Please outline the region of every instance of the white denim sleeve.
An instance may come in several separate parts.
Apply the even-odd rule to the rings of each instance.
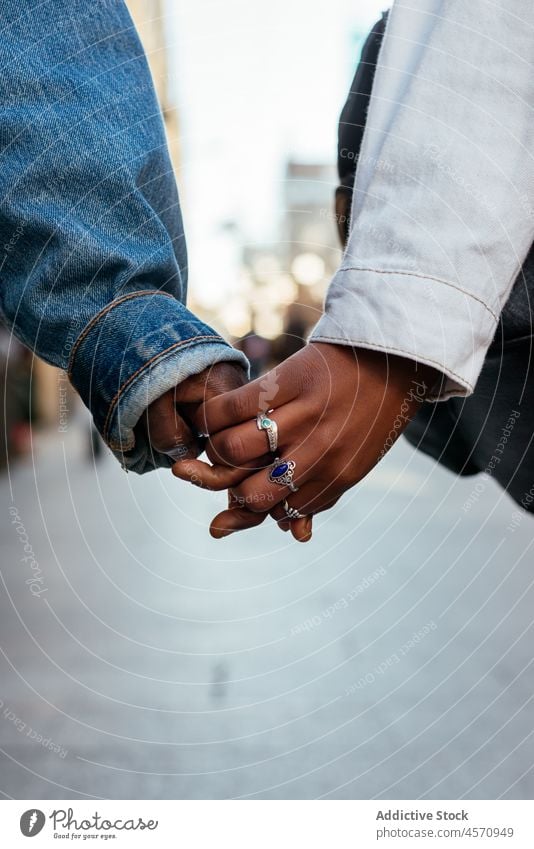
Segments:
[[[534,3],[530,0],[404,0],[393,5],[379,59],[355,181],[351,233],[343,261],[328,290],[325,312],[311,336],[312,340],[381,350],[433,365],[446,376],[434,396],[441,399],[454,395],[468,395],[473,391],[502,309],[534,236]]]

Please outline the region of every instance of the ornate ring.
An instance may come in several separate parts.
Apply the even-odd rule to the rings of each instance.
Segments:
[[[278,445],[278,428],[276,422],[267,415],[263,413],[259,413],[256,418],[256,422],[258,430],[262,430],[266,432],[270,451],[274,453],[277,449]]]
[[[276,458],[272,466],[269,476],[270,482],[275,483],[281,486],[287,486],[291,492],[297,492],[298,488],[293,482],[294,470],[297,464],[292,460],[281,460],[280,458]]]
[[[286,514],[289,519],[302,519],[307,517],[296,509],[292,507],[288,504],[287,500],[283,499],[282,506]]]

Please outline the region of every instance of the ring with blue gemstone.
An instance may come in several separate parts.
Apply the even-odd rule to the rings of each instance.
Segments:
[[[270,451],[274,453],[277,449],[278,445],[278,428],[276,422],[265,413],[259,413],[256,418],[256,422],[258,430],[262,430],[266,432]]]
[[[298,488],[293,482],[294,471],[296,466],[295,461],[289,459],[287,460],[282,460],[277,457],[274,461],[269,474],[269,478],[270,482],[275,483],[281,486],[286,486],[293,492],[297,492]]]

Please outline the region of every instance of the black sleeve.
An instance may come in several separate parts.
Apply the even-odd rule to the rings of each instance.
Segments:
[[[381,19],[374,25],[363,46],[359,63],[345,104],[341,113],[338,129],[338,156],[337,160],[340,183],[348,188],[352,188],[360,149],[367,116],[367,111],[379,52],[381,46],[387,20],[387,13],[384,13]]]

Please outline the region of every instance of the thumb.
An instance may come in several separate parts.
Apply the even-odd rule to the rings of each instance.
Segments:
[[[240,365],[232,362],[219,362],[197,375],[193,375],[176,387],[174,397],[175,401],[186,420],[193,423],[199,433],[205,433],[205,425],[203,413],[203,404],[210,399],[240,387],[247,382],[246,373]]]

